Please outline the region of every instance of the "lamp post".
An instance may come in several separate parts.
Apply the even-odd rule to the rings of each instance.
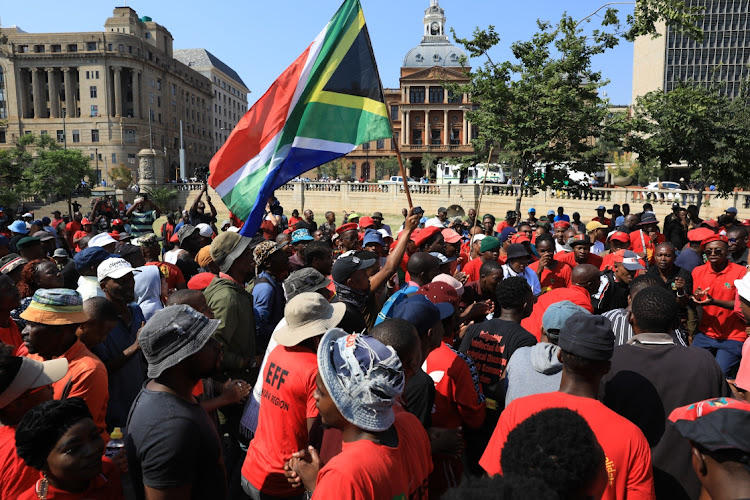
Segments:
[[[97,174],[96,185],[99,185],[101,181],[101,174],[99,169],[98,152],[98,148],[95,148],[95,160],[96,170]]]

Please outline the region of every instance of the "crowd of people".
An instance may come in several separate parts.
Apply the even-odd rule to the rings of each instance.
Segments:
[[[23,209],[13,218],[0,215],[0,499],[275,499],[513,498],[556,499],[750,499],[750,293],[748,226],[731,207],[717,220],[700,218],[696,207],[674,204],[672,214],[660,222],[648,202],[635,214],[628,206],[596,207],[586,216],[559,208],[539,217],[532,207],[525,216],[509,210],[500,222],[491,214],[451,218],[443,206],[430,218],[419,206],[403,210],[400,227],[385,225],[383,214],[346,213],[340,223],[331,211],[319,225],[311,209],[286,215],[277,198],[269,198],[261,229],[251,237],[241,235],[242,222],[233,216],[218,226],[216,209],[204,189],[188,210],[167,215],[167,222],[154,230],[161,209],[144,195],[129,206],[97,199],[85,217],[77,205],[71,221],[57,212],[38,220]]]

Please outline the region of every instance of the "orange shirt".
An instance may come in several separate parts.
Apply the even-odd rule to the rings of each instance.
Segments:
[[[316,417],[318,412],[313,394],[316,388],[317,356],[314,351],[301,347],[287,347],[279,345],[273,349],[266,360],[265,373],[259,374],[263,379],[262,401],[260,406],[257,429],[254,437],[250,444],[241,471],[243,477],[264,494],[279,497],[292,496],[299,492],[290,486],[284,475],[284,465],[294,452],[307,447],[308,439],[307,419]]]
[[[542,270],[540,278],[540,283],[542,294],[557,288],[562,288],[570,286],[572,270],[570,266],[561,262],[555,261],[556,263],[553,269],[546,268]],[[535,261],[528,266],[534,273],[538,273],[539,261]]]
[[[654,263],[655,244],[650,238],[648,234],[643,232],[643,230],[638,230],[630,233],[631,250],[636,253],[646,253],[646,259],[650,264]],[[664,234],[658,233],[656,245],[666,241]]]
[[[598,400],[557,392],[528,396],[512,401],[501,414],[498,423],[479,463],[482,468],[490,475],[502,474],[501,454],[509,433],[519,424],[534,414],[546,409],[555,408],[568,408],[580,414],[589,424],[604,452],[608,477],[608,484],[602,496],[603,500],[627,499],[632,500],[646,499],[651,500],[655,498],[650,447],[643,433],[636,425],[608,408]]]
[[[17,350],[21,347],[24,343],[18,327],[13,319],[9,319],[9,326],[6,328],[0,327],[0,341],[8,345],[14,346],[16,349],[16,355],[19,355]]]
[[[478,281],[480,278],[480,268],[484,262],[480,256],[468,262],[461,270],[463,272],[468,275],[468,282],[474,281]],[[501,265],[505,264],[506,260],[505,256],[501,256],[498,261]]]
[[[733,281],[742,279],[748,271],[745,267],[734,263],[728,263],[724,269],[717,273],[712,270],[710,262],[695,268],[692,273],[694,289],[700,288],[704,290],[710,287],[708,294],[717,300],[735,301],[737,290]],[[735,340],[743,342],[748,338],[745,329],[746,325],[744,320],[740,319],[731,309],[712,305],[703,307],[703,312],[698,330],[709,337],[724,340]]]
[[[593,308],[589,292],[585,288],[573,285],[568,288],[557,288],[550,291],[539,296],[530,316],[521,321],[521,326],[536,337],[537,341],[540,341],[541,337],[542,318],[548,307],[554,303],[567,300],[575,304],[580,306],[593,313]]]
[[[572,268],[578,265],[578,263],[575,259],[575,252],[559,252],[554,255],[554,259],[565,264],[566,264]],[[603,258],[596,254],[590,253],[587,259],[584,263],[593,265],[600,269],[601,263],[602,265]]]
[[[16,454],[15,433],[16,426],[4,426],[0,428],[0,498],[5,499],[16,499],[25,491],[31,488],[35,483],[39,476],[39,471],[26,465],[24,461]]]
[[[330,460],[318,473],[316,487],[311,498],[326,500],[335,498],[340,500],[379,499],[403,499],[428,500],[428,477],[433,468],[430,444],[426,431],[416,417],[405,411],[395,414],[394,426],[398,436],[398,445],[394,447],[380,445],[368,440],[343,443],[342,452]]]
[[[93,417],[94,422],[102,434],[106,443],[109,439],[109,435],[106,431],[105,416],[109,397],[108,386],[108,373],[102,361],[88,350],[80,340],[76,341],[61,357],[68,359],[68,371],[65,377],[52,384],[55,399],[60,399],[67,382],[71,381],[71,387],[68,397],[79,397],[85,401]],[[29,358],[42,362],[43,358],[37,354],[28,354]]]
[[[76,493],[70,492],[56,488],[50,484],[48,487],[46,498],[50,500],[78,500],[99,499],[118,500],[123,499],[121,477],[119,469],[108,457],[102,457],[102,471],[90,482],[89,486],[85,491]],[[42,479],[39,472],[37,474],[38,481],[22,495],[18,497],[18,500],[36,500],[41,497],[38,495],[37,491],[41,486]]]
[[[146,265],[157,265],[162,275],[166,278],[169,290],[175,290],[178,284],[185,284],[186,281],[182,272],[176,265],[166,262],[161,261],[147,262]]]

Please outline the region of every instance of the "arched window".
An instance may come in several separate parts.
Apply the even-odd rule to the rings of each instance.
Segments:
[[[4,72],[2,67],[0,67],[0,119],[7,119],[7,98],[5,88]]]

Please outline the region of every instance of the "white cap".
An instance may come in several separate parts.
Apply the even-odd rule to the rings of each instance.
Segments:
[[[213,230],[208,224],[202,223],[196,225],[196,227],[199,231],[200,236],[205,237],[211,237],[213,234]]]
[[[391,232],[389,230],[385,228],[382,228],[378,230],[378,234],[379,232],[383,238],[392,238]]]
[[[229,226],[231,227],[227,228],[227,232],[239,232],[240,230],[240,228],[235,226]]]
[[[122,258],[113,257],[106,259],[100,263],[97,269],[97,280],[100,282],[106,278],[118,279],[132,272],[140,272],[139,270],[133,269],[130,263]]]
[[[21,217],[32,217],[33,219],[33,214],[32,214],[29,212],[26,213],[22,215],[24,216]]]
[[[479,241],[483,240],[486,236],[485,234],[477,234],[473,236],[472,240],[472,244],[477,241]]]
[[[437,217],[429,219],[425,222],[425,228],[428,227],[432,227],[445,228],[444,223],[439,220]]]
[[[743,279],[734,281],[735,286],[740,297],[746,300],[750,301],[750,274],[747,274]]]
[[[118,242],[107,233],[103,232],[96,235],[91,238],[88,243],[88,247],[102,247],[106,246],[110,244],[116,243]]]

